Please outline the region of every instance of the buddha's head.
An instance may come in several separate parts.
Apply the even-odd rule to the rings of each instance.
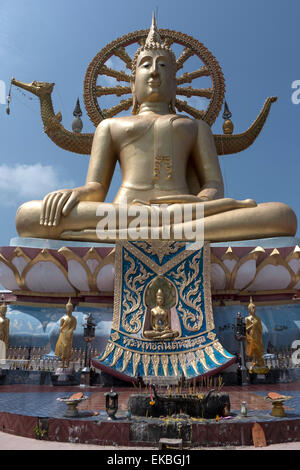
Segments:
[[[255,316],[256,307],[252,300],[252,297],[250,297],[249,306],[248,304],[248,309],[249,313],[253,316]]]
[[[162,307],[164,304],[164,294],[162,290],[160,289],[158,289],[156,293],[156,302],[158,306]]]
[[[144,45],[138,49],[133,59],[132,66],[132,77],[131,86],[133,98],[133,105],[132,114],[138,114],[140,105],[146,102],[162,102],[168,104],[170,113],[175,113],[176,85],[176,60],[173,52],[168,45],[163,42],[158,32],[156,24],[155,17],[153,16],[149,33]]]
[[[73,311],[73,305],[71,301],[71,298],[69,298],[68,302],[65,307],[66,309],[66,313],[69,315],[71,315]]]

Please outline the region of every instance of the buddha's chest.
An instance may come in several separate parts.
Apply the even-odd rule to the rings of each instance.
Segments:
[[[153,314],[154,322],[159,325],[165,324],[164,323],[166,319],[166,312],[164,309],[156,308],[154,312],[153,310],[152,316]]]
[[[112,135],[115,145],[119,152],[129,147],[131,151],[137,150],[162,156],[173,155],[177,148],[181,153],[189,152],[195,140],[196,134],[195,126],[193,121],[189,119],[185,119],[181,118],[177,119],[167,116],[163,116],[156,119],[129,119],[119,123],[112,131]]]

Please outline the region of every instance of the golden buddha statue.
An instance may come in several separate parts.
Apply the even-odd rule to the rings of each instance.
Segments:
[[[73,309],[73,305],[70,299],[69,300],[65,307],[66,309],[66,314],[61,318],[60,323],[60,334],[56,346],[55,351],[55,355],[59,357],[62,361],[62,368],[69,367],[72,351],[73,333],[76,328],[77,324],[76,318],[72,315]]]
[[[252,359],[251,371],[257,373],[266,373],[270,370],[266,366],[263,358],[264,350],[263,342],[262,337],[262,324],[260,318],[256,314],[256,307],[252,300],[252,297],[250,297],[250,301],[248,307],[249,316],[247,316],[245,320],[246,324],[246,354]]]
[[[175,57],[170,47],[161,40],[154,18],[145,44],[138,49],[133,60],[131,88],[133,97],[132,116],[109,118],[102,120],[95,131],[85,185],[72,189],[62,189],[50,193],[41,201],[27,202],[19,208],[16,217],[16,227],[20,237],[91,241],[97,242],[102,241],[97,232],[97,224],[102,217],[96,213],[100,203],[108,208],[112,206],[116,210],[117,222],[120,205],[128,204],[127,229],[134,217],[130,211],[133,205],[142,204],[150,209],[153,204],[181,205],[189,203],[193,211],[193,218],[189,223],[192,231],[200,221],[195,214],[197,204],[204,203],[204,239],[213,242],[296,235],[297,219],[291,208],[285,204],[273,202],[258,204],[252,199],[240,201],[230,198],[224,198],[223,180],[211,127],[202,119],[192,119],[184,115],[176,114],[174,105],[176,96],[176,70]],[[117,161],[121,164],[122,183],[113,203],[104,203],[112,178]],[[117,225],[115,239],[120,238]],[[121,237],[131,239],[128,233]]]
[[[10,321],[7,317],[6,319],[7,306],[5,302],[4,300],[0,307],[0,341],[3,341],[7,350],[8,347],[9,339],[9,329]]]
[[[158,289],[156,293],[156,306],[151,309],[150,316],[150,322],[151,330],[144,331],[144,337],[154,340],[159,339],[173,339],[179,336],[179,332],[172,330],[171,325],[171,314],[170,309],[164,308],[165,300],[164,294],[162,289]]]

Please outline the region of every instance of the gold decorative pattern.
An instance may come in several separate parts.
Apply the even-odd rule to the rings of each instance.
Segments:
[[[216,335],[216,334],[217,333],[209,332],[207,336],[208,338],[209,339],[213,341],[215,339]]]
[[[189,264],[189,271],[188,278],[186,277],[185,268],[183,264],[179,266],[173,277],[179,290],[179,298],[180,300],[177,307],[178,312],[182,314],[183,324],[188,331],[200,331],[203,321],[203,313],[201,309],[202,298],[201,297],[201,285],[202,279],[199,275],[200,264],[199,264],[203,250],[199,250],[191,259],[187,261]],[[182,301],[190,308],[186,309],[182,304]],[[194,282],[194,287],[191,286]],[[191,298],[196,295],[196,298]],[[195,313],[190,310],[191,308]]]
[[[148,376],[148,371],[150,363],[151,360],[150,355],[142,355],[142,360],[144,371],[144,375],[147,376]]]
[[[137,368],[140,362],[141,356],[139,353],[134,353],[133,356],[133,374],[135,377],[137,370]]]
[[[212,306],[211,287],[211,282],[210,259],[210,242],[204,242],[203,251],[203,261],[204,265],[203,270],[203,281],[204,301],[206,317],[206,327],[207,331],[213,330],[215,328],[213,312]]]
[[[154,180],[158,180],[160,175],[160,172],[161,164],[164,164],[165,169],[167,173],[165,179],[169,180],[172,176],[172,158],[169,156],[160,156],[156,155],[155,157],[154,168]]]
[[[108,343],[103,354],[100,359],[102,361],[104,361],[114,349],[115,348],[115,344],[111,342],[108,342]]]
[[[193,80],[205,76],[210,76],[210,72],[208,68],[209,67],[204,66],[199,69],[192,72],[186,72],[180,76],[176,78],[177,85],[179,85],[187,83],[192,83]]]
[[[120,369],[124,372],[125,371],[132,356],[132,352],[128,350],[127,349],[124,353],[123,358],[123,362],[122,369]]]
[[[168,371],[169,359],[168,355],[161,355],[161,361],[165,377],[166,376],[168,376]]]
[[[142,327],[141,318],[144,312],[143,306],[141,305],[142,299],[140,294],[143,289],[143,282],[147,280],[151,275],[151,273],[147,272],[143,265],[137,266],[134,259],[127,250],[124,253],[124,259],[130,263],[130,267],[126,272],[124,278],[124,284],[129,287],[124,287],[124,293],[126,297],[126,301],[123,305],[122,326],[128,333],[138,333]],[[141,283],[138,288],[137,283]]]
[[[222,365],[221,364],[216,358],[214,354],[214,351],[212,346],[208,346],[205,348],[205,352],[210,358],[210,359],[218,365]]]
[[[187,376],[186,361],[186,354],[182,353],[178,354],[178,356],[179,362],[184,374],[184,376]]]
[[[118,85],[115,87],[108,87],[98,86],[96,87],[96,91],[97,97],[99,97],[105,95],[116,94],[117,96],[121,96],[122,94],[126,94],[131,93],[131,88]]]
[[[187,47],[185,47],[183,51],[176,61],[176,66],[177,70],[178,70],[182,69],[184,64],[188,58],[192,57],[194,54],[193,50]],[[173,44],[173,41],[172,42]]]
[[[225,353],[223,346],[218,342],[220,341],[216,341],[213,343],[213,347],[225,357],[228,358],[232,357],[230,356],[229,355]]]
[[[168,241],[155,240],[151,240],[151,243],[147,242],[141,242],[140,241],[139,246],[143,248],[144,251],[150,255],[159,257],[158,258],[160,263],[162,263],[164,257],[168,256],[168,255],[176,253],[180,249],[185,246],[185,243],[176,242]]]
[[[206,362],[206,359],[205,354],[203,350],[204,349],[199,349],[195,351],[195,353],[198,358],[203,366],[206,370],[209,370],[209,368]]]
[[[193,352],[189,352],[187,355],[187,358],[189,362],[192,366],[197,375],[199,375],[199,372],[197,368],[197,360],[195,354]]]
[[[112,341],[116,341],[121,338],[120,337],[120,336],[118,332],[115,332],[111,334],[111,337]]]
[[[117,346],[116,345],[115,350],[112,362],[111,361],[111,366],[114,366],[118,361],[121,357],[124,351],[123,349]]]
[[[122,256],[122,249],[126,250],[126,255],[128,260],[131,264],[130,268],[130,273],[127,270],[126,277],[126,281],[132,283],[130,284],[132,292],[136,292],[136,283],[142,279],[141,275],[145,281],[150,275],[150,273],[143,272],[139,272],[139,276],[133,276],[137,273],[137,269],[131,255],[132,254],[139,259],[153,271],[160,275],[173,267],[174,263],[180,262],[183,258],[184,259],[191,254],[186,250],[179,254],[175,262],[173,259],[161,266],[157,264],[133,245],[126,241],[117,241],[116,245],[115,266],[115,284],[114,307],[112,329],[116,330],[120,330],[121,314],[121,308],[125,306],[125,314],[122,320],[122,326],[129,332],[130,329],[136,332],[141,328],[141,323],[140,318],[142,313],[139,309],[141,299],[137,300],[129,291],[130,298],[133,303],[133,308],[129,308],[128,305],[123,306],[121,296],[123,279],[122,278],[123,265]],[[127,319],[133,312],[134,314],[133,318],[128,323]],[[129,278],[129,274],[132,274],[132,282]]]
[[[115,50],[114,54],[120,58],[125,62],[127,68],[131,70],[132,64],[132,60],[130,56],[127,53],[124,47],[119,47],[119,48]]]
[[[160,356],[155,354],[156,355],[152,355],[151,358],[154,371],[155,376],[158,376],[158,372],[160,360]]]
[[[177,376],[179,375],[178,366],[178,356],[176,354],[172,354],[170,355],[170,359],[175,375]]]

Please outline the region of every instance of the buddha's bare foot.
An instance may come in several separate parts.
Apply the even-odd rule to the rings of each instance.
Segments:
[[[150,206],[150,202],[149,202],[142,200],[138,199],[134,199],[131,203],[131,204],[136,205],[141,205]]]
[[[244,200],[239,201],[235,201],[239,204],[240,202],[241,206],[242,207],[256,207],[257,205],[257,203],[252,199],[249,198]]]

